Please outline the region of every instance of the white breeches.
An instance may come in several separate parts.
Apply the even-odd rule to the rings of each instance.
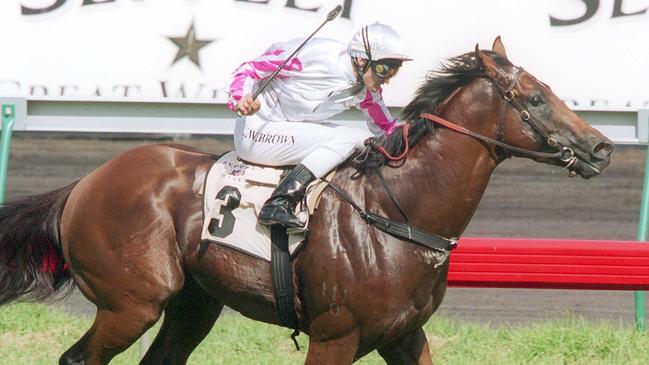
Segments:
[[[355,149],[363,147],[363,142],[374,135],[367,130],[343,126],[328,122],[322,123],[298,122],[271,122],[265,121],[253,115],[248,117],[242,117],[237,120],[234,135],[234,143],[236,152],[239,157],[249,162],[271,166],[294,165],[301,163],[306,167],[318,178],[322,177],[352,155]]]

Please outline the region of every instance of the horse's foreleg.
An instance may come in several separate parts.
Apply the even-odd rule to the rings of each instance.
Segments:
[[[193,279],[189,277],[182,291],[172,299],[166,308],[163,324],[154,342],[140,364],[185,364],[191,353],[208,334],[221,312],[223,305],[207,294]]]
[[[359,337],[358,329],[355,329],[345,336],[333,339],[323,340],[319,340],[314,337],[310,337],[309,342],[309,346],[307,355],[305,365],[317,365],[334,364],[341,365],[352,364],[358,351]]]
[[[388,365],[431,365],[433,364],[426,336],[423,329],[419,328],[411,334],[378,349],[378,352]]]

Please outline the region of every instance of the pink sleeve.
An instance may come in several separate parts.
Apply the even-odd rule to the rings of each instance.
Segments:
[[[226,91],[229,96],[227,106],[233,111],[237,102],[246,94],[251,94],[254,84],[257,80],[261,80],[271,75],[279,66],[289,54],[280,46],[273,45],[265,53],[253,60],[242,64],[232,73],[226,87]],[[302,63],[297,57],[293,57],[283,68],[277,76],[277,78],[286,77],[285,73],[291,71],[302,71]]]
[[[369,121],[373,122],[373,124],[381,130],[384,134],[389,135],[397,128],[396,119],[392,117],[382,98],[382,90],[379,86],[378,92],[373,93],[367,89],[366,98],[359,105],[360,109],[365,113]],[[375,128],[369,128],[374,132]]]

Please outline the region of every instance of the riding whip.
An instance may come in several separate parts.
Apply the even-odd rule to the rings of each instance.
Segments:
[[[265,79],[261,86],[254,92],[252,96],[253,102],[290,60],[294,57],[296,53],[300,51],[307,42],[328,22],[333,20],[341,13],[342,9],[342,5],[338,5],[326,15],[328,16],[323,23],[308,37],[289,55],[269,77]],[[241,116],[238,111],[237,112],[238,115]]]

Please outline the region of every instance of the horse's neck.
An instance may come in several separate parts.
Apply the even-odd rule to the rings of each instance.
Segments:
[[[440,133],[440,135],[422,142],[417,151],[417,160],[405,164],[400,172],[386,174],[397,194],[413,225],[449,237],[457,237],[462,233],[476,209],[483,194],[495,165],[489,154],[465,143],[454,136]]]
[[[426,136],[413,149],[404,165],[397,169],[385,168],[384,173],[400,202],[408,214],[411,222],[414,226],[449,237],[458,237],[464,230],[479,204],[491,175],[497,163],[485,145],[472,138],[444,128],[438,128],[432,136]]]

